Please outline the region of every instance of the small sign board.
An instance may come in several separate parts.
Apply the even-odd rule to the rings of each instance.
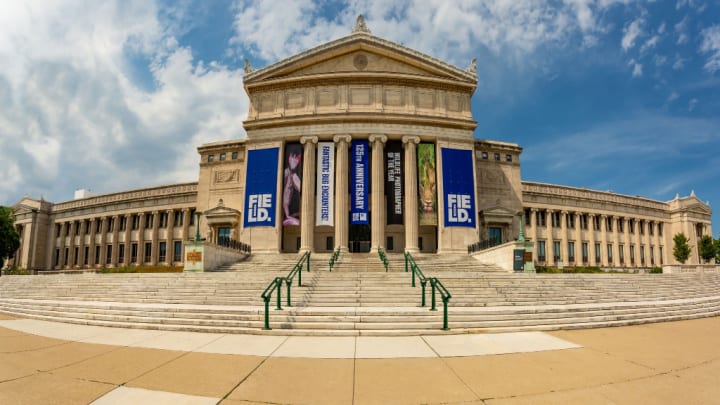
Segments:
[[[525,263],[532,262],[533,258],[533,252],[531,252],[525,251],[523,257]]]
[[[186,261],[193,262],[201,262],[202,260],[202,251],[188,251],[186,257]]]
[[[513,252],[513,270],[516,271],[520,271],[524,270],[524,253],[525,253],[524,249],[514,249]]]

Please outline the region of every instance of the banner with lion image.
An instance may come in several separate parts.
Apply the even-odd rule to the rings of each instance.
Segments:
[[[424,225],[437,226],[438,222],[437,205],[436,180],[435,145],[430,143],[420,143],[417,150],[418,166],[419,219],[419,225]]]

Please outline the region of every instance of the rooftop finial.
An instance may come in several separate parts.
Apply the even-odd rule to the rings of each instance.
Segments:
[[[244,72],[247,74],[253,72],[255,69],[250,65],[250,61],[246,58],[245,57],[244,64]]]
[[[476,75],[477,73],[477,59],[475,58],[473,58],[467,70],[469,72]]]
[[[362,14],[358,15],[356,23],[351,33],[355,33],[362,32],[370,34],[371,32],[367,26],[365,22],[364,16]]]
[[[690,191],[692,192],[691,193],[690,196],[692,197],[696,197],[694,189]]]

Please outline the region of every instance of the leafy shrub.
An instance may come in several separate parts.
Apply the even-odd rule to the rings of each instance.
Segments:
[[[652,267],[654,268],[650,269],[649,273],[654,274],[662,274],[663,272],[663,271],[662,267]]]
[[[29,275],[31,274],[30,270],[14,266],[7,269],[3,270],[3,274],[6,275]]]

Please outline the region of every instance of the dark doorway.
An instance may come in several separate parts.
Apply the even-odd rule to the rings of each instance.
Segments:
[[[371,229],[370,225],[349,225],[349,251],[355,253],[366,252],[370,252],[371,236]]]

